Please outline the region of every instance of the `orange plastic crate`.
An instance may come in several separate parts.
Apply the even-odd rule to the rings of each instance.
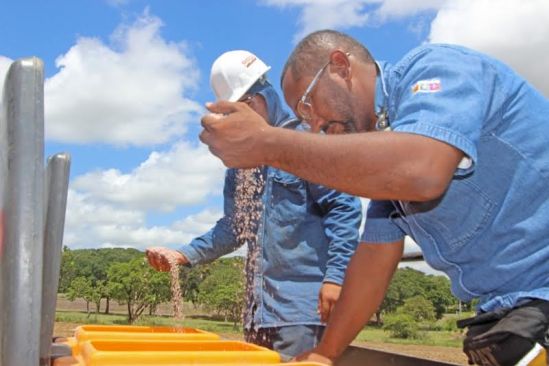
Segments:
[[[219,340],[220,336],[216,334],[192,328],[160,327],[138,326],[121,326],[99,325],[84,325],[76,328],[74,337],[69,337],[64,343],[71,347],[73,355],[78,355],[83,342],[91,340],[126,340],[130,341],[139,340],[159,340],[166,341],[189,340]]]
[[[81,357],[63,357],[53,360],[53,366],[87,366],[84,362]],[[269,364],[269,366],[325,366],[324,364],[313,362],[289,362],[287,363],[283,363]],[[213,364],[216,366],[234,366],[240,363],[224,363],[222,364]],[[252,364],[246,364],[246,366],[261,366],[266,365],[263,363],[256,363]],[[208,364],[200,363],[194,365],[198,366],[208,366]]]
[[[121,326],[99,325],[84,325],[76,328],[75,333],[75,337],[78,342],[82,342],[88,340],[217,340],[221,337],[216,334],[192,328],[182,327],[183,328],[173,327],[160,327],[138,326]]]
[[[236,364],[244,365],[257,364],[275,364],[281,362],[279,354],[271,350],[248,343],[236,341],[159,341],[155,340],[137,341],[113,341],[100,340],[96,341],[88,341],[82,344],[80,356],[84,366],[125,365],[186,365],[190,364],[203,365]]]

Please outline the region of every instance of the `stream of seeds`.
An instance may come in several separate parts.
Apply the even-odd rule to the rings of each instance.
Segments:
[[[255,303],[253,296],[254,274],[257,272],[259,264],[257,260],[260,249],[257,240],[257,233],[258,223],[262,215],[263,207],[261,196],[264,186],[264,180],[260,168],[252,169],[239,169],[236,173],[236,184],[234,198],[235,207],[232,222],[232,229],[239,246],[248,245],[248,250],[245,269],[246,287],[246,305],[244,308],[242,316],[244,321],[246,315],[251,313]],[[184,318],[182,310],[182,301],[181,288],[179,282],[179,267],[177,261],[177,257],[168,255],[167,259],[170,266],[172,298],[174,317],[179,328]]]
[[[232,224],[237,243],[241,246],[246,244],[248,248],[245,270],[244,268],[246,281],[245,288],[246,302],[242,313],[243,323],[246,319],[246,315],[251,316],[254,308],[255,302],[253,291],[255,276],[259,266],[258,259],[260,248],[258,241],[257,232],[258,224],[263,212],[263,205],[261,197],[264,187],[264,179],[260,168],[254,168],[252,169],[239,169],[236,173],[236,184],[234,197],[235,201],[235,206],[233,220]]]
[[[174,255],[168,255],[167,259],[170,266],[171,284],[172,301],[173,307],[173,311],[174,317],[176,321],[176,327],[181,327],[184,319],[182,308],[182,298],[181,289],[179,281],[179,266],[177,262],[177,257]]]

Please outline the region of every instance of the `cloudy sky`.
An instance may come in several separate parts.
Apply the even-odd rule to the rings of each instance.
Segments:
[[[163,245],[176,248],[209,229],[221,214],[224,167],[198,142],[199,122],[204,103],[213,99],[208,83],[210,66],[218,55],[230,49],[249,49],[271,66],[270,77],[277,86],[283,63],[297,41],[304,35],[317,29],[332,28],[347,32],[364,43],[377,59],[395,62],[413,47],[430,42],[454,43],[471,47],[499,58],[513,67],[547,96],[549,92],[549,0],[249,0],[221,1],[139,0],[21,0],[5,2],[0,13],[0,81],[13,60],[35,55],[45,62],[46,155],[65,150],[72,155],[72,164],[65,239],[65,244],[71,248],[122,247],[144,248],[151,245]]]

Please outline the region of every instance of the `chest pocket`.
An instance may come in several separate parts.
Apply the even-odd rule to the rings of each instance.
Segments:
[[[426,202],[403,202],[403,208],[408,216],[407,220],[412,226],[416,223],[438,240],[440,246],[451,252],[457,251],[467,244],[481,231],[489,225],[495,205],[483,191],[473,183],[469,182],[465,179],[453,181],[446,193],[439,199]]]
[[[280,222],[294,222],[298,219],[303,219],[306,212],[307,192],[305,182],[299,178],[293,175],[277,169],[272,176],[272,190],[270,200],[269,200],[272,207],[272,218]]]

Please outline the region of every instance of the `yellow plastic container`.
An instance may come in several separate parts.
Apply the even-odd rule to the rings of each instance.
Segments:
[[[89,366],[85,364],[81,357],[62,357],[54,360],[53,362],[53,366]],[[325,364],[314,362],[290,362],[288,363],[282,363],[270,364],[270,366],[325,366]],[[236,363],[227,363],[213,364],[216,366],[235,366],[239,364],[238,362]],[[256,363],[254,364],[246,364],[246,366],[264,366],[264,363]],[[194,365],[197,366],[207,366],[209,365],[204,363]],[[214,366],[211,363],[210,366]]]
[[[123,341],[158,340],[167,341],[190,340],[219,340],[220,336],[216,334],[192,328],[160,327],[138,326],[121,326],[99,325],[84,325],[76,328],[74,337],[68,337],[65,343],[72,348],[73,355],[79,354],[81,346],[85,341],[96,340],[119,340]]]
[[[221,339],[219,335],[193,328],[163,327],[135,326],[120,326],[98,325],[84,325],[76,328],[75,333],[75,337],[79,343],[88,340],[216,340]]]
[[[275,364],[281,362],[279,354],[271,350],[248,343],[237,341],[159,341],[155,340],[133,341],[87,341],[81,345],[81,351],[80,358],[85,366],[124,365],[186,365],[190,364],[201,365],[237,364],[241,365],[260,364]]]

